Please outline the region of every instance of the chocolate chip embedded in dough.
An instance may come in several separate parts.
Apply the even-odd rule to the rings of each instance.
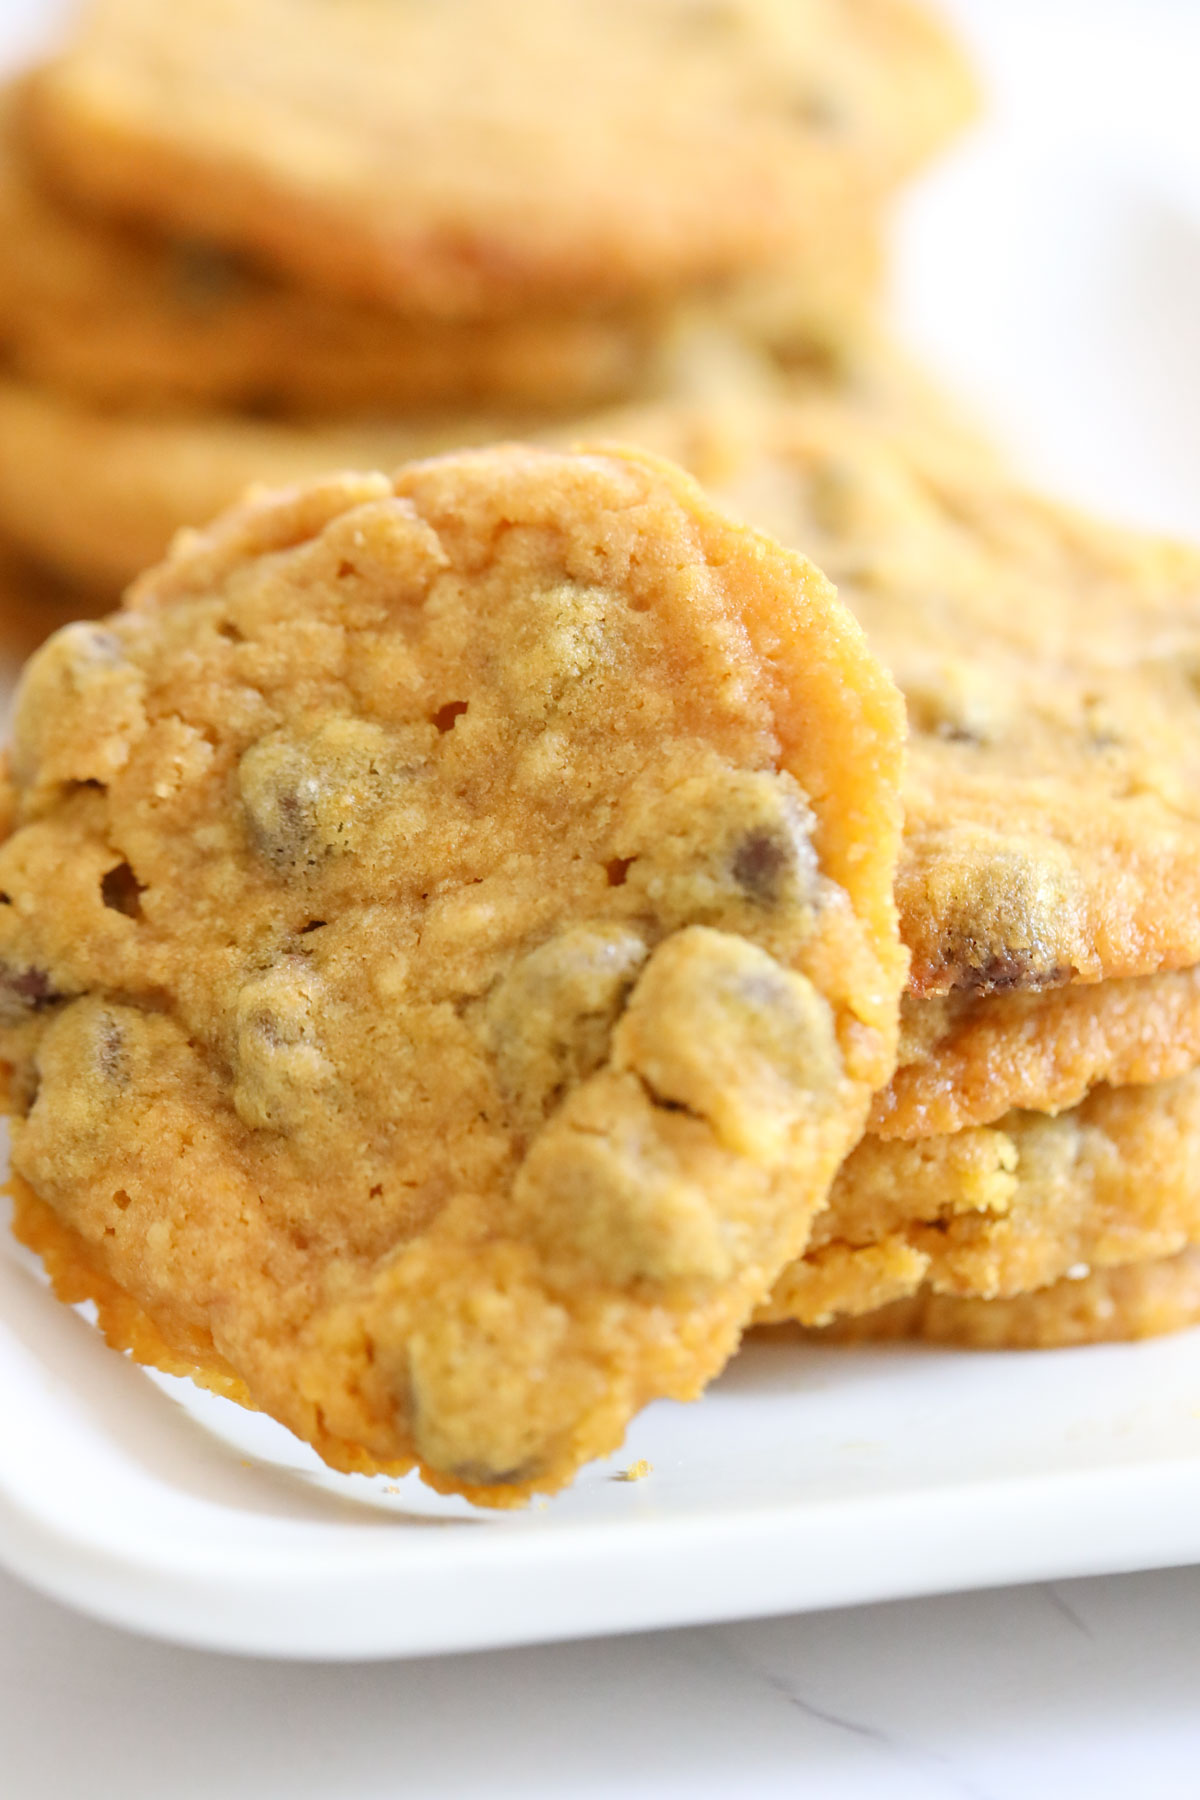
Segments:
[[[55,988],[47,972],[36,967],[16,969],[0,963],[0,1024],[12,1025],[28,1014],[38,1012],[66,997]]]
[[[380,726],[350,717],[337,717],[311,727],[282,729],[258,741],[242,754],[236,778],[252,841],[259,855],[280,874],[295,876],[315,871],[329,858],[358,852],[392,793],[413,774],[408,745],[403,755]]]
[[[498,1080],[518,1122],[525,1130],[535,1128],[547,1115],[564,1090],[596,1070],[607,1057],[612,1030],[648,950],[639,934],[618,923],[597,923],[568,927],[525,955],[512,967],[489,997],[485,1010],[485,1038],[496,1060]]]
[[[752,898],[767,906],[774,902],[791,859],[793,847],[789,840],[778,834],[765,830],[756,830],[748,833],[736,850],[733,861],[733,874],[737,884]]]
[[[810,808],[794,780],[776,772],[715,769],[710,777],[685,780],[654,801],[625,828],[615,848],[628,861],[626,888],[645,904],[659,926],[669,931],[691,923],[759,929],[768,914],[772,929],[796,943],[804,941],[820,898]]]
[[[317,1020],[321,988],[319,977],[304,958],[291,956],[247,983],[240,991],[235,1008],[233,1057],[236,1076],[232,1102],[242,1122],[254,1129],[296,1132],[317,1115],[331,1083],[334,1071],[320,1044]]]
[[[124,634],[93,623],[72,623],[51,636],[26,666],[15,697],[13,731],[13,770],[19,789],[52,788],[57,784],[96,782],[105,785],[127,763],[132,747],[147,726],[141,703],[145,678],[129,657],[126,636],[137,629],[131,624]]]

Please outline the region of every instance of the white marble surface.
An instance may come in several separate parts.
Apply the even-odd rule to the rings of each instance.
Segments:
[[[1188,1570],[951,1597],[789,1619],[407,1664],[305,1666],[217,1657],[147,1643],[71,1615],[0,1574],[0,1791],[7,1800],[58,1800],[81,1794],[141,1800],[392,1800],[392,1796],[654,1800],[809,1794],[857,1800],[1037,1800],[1050,1795],[1181,1800],[1200,1794],[1200,1571]],[[1064,336],[1080,297],[1043,267],[1014,271],[1004,256],[1005,219],[998,215],[992,264],[975,258],[936,306],[921,275],[921,245],[964,205],[992,155],[987,137],[913,203],[897,302],[915,341],[974,392],[1007,433],[1061,485],[1137,516],[1185,526],[1198,519],[1200,480],[1165,486],[1156,469],[1155,442],[1200,420],[1200,314],[1172,302],[1196,241],[1186,229],[1200,185],[1200,138],[1194,89],[1200,61],[1200,6],[1189,0],[953,0],[985,59],[1003,130],[1024,137],[1029,207],[1041,206],[1051,273],[1072,158],[1102,143],[1130,183],[1155,182],[1162,224],[1129,266],[1160,307],[1137,368],[1110,366],[1102,323]],[[1013,310],[1061,356],[1062,385],[1033,394],[1009,325]],[[0,44],[32,41],[56,0],[0,0]],[[1110,209],[1099,219],[1080,204],[1077,231],[1096,260],[1132,248]],[[1086,388],[1095,424],[1084,456],[1072,412]],[[980,334],[995,343],[988,378],[978,379]]]
[[[991,1592],[789,1619],[431,1661],[344,1666],[251,1662],[162,1647],[74,1617],[0,1575],[0,1790],[11,1800],[281,1800],[545,1800],[790,1800],[798,1794],[841,1800],[1194,1800],[1200,1789],[1200,1570]]]

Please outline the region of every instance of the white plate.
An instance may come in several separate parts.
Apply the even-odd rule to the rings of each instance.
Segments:
[[[0,1560],[61,1599],[111,1620],[194,1645],[303,1657],[362,1658],[452,1650],[835,1605],[921,1592],[1200,1561],[1200,1333],[1142,1346],[1018,1356],[961,1355],[916,1348],[826,1351],[773,1342],[752,1345],[697,1407],[656,1406],[636,1422],[620,1460],[587,1469],[570,1493],[518,1516],[489,1516],[406,1483],[336,1477],[278,1427],[166,1378],[150,1377],[106,1351],[86,1323],[51,1300],[30,1258],[8,1243],[0,1252]],[[897,300],[910,336],[987,407],[1047,478],[1125,516],[1200,531],[1200,168],[1153,150],[1084,140],[1075,118],[1051,136],[986,132],[911,204],[902,243]],[[1104,45],[1104,12],[1089,6],[1049,70],[1052,101],[1076,90],[1074,57]],[[959,3],[980,25],[1026,19],[1012,63],[1024,83],[1031,42],[1046,47],[1041,6]],[[1127,130],[1136,93],[1163,98],[1164,85],[1130,81],[1102,115]],[[1119,74],[1147,45],[1132,7],[1133,34],[1113,52]],[[655,1466],[643,1482],[618,1482],[615,1472],[642,1457]],[[1196,61],[1181,49],[1162,66],[1185,77]],[[35,0],[20,0],[24,23],[45,18]],[[1181,7],[1178,30],[1200,37]]]

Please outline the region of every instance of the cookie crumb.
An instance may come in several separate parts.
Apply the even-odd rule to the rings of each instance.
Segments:
[[[647,1459],[638,1459],[630,1465],[627,1469],[617,1472],[614,1479],[621,1482],[634,1482],[642,1480],[653,1473],[653,1466]]]

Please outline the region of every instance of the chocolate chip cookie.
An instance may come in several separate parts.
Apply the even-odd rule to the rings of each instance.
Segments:
[[[94,1291],[114,1341],[263,1407],[343,1470],[419,1469],[434,1487],[500,1506],[561,1486],[586,1459],[615,1448],[632,1413],[655,1396],[693,1397],[722,1365],[777,1272],[796,1254],[892,1060],[904,966],[893,905],[903,708],[854,623],[810,564],[720,514],[680,471],[636,452],[574,455],[503,446],[261,496],[180,544],[108,621],[62,631],[31,662],[18,700],[8,836],[0,850],[0,1053],[8,1067],[19,1228],[44,1249],[64,1292]]]
[[[912,736],[905,794],[906,828],[897,891],[915,998],[1031,994],[1197,966],[1200,952],[1200,554],[1189,548],[1103,525],[1030,494],[989,454],[935,415],[819,392],[794,402],[615,414],[609,428],[676,456],[740,513],[812,555],[836,583],[906,695]]]
[[[841,1169],[827,1208],[816,1223],[807,1253],[780,1278],[762,1316],[819,1325],[840,1314],[866,1312],[919,1291],[991,1299],[1043,1288],[1074,1271],[1171,1256],[1200,1238],[1200,1070],[1171,1081],[1138,1087],[1096,1087],[1080,1105],[1056,1115],[1017,1110],[993,1125],[905,1143],[866,1136]]]
[[[821,1338],[850,1341],[915,1338],[982,1349],[1049,1349],[1147,1338],[1186,1329],[1200,1323],[1200,1250],[1187,1249],[1172,1257],[1101,1270],[1073,1279],[1064,1279],[1037,1292],[996,1300],[972,1300],[925,1293],[865,1316],[840,1321],[820,1333]]]
[[[904,996],[897,1072],[873,1103],[871,1130],[883,1137],[909,1139],[955,1132],[971,1125],[990,1123],[1015,1107],[1055,1112],[1074,1105],[1100,1082],[1115,1086],[1163,1081],[1200,1065],[1200,968],[1031,992],[1012,991],[981,996],[961,991],[935,1000]]]
[[[848,211],[877,210],[883,194],[970,112],[974,95],[960,55],[931,20],[903,0],[574,0],[403,0],[246,0],[234,9],[205,0],[95,0],[58,60],[35,77],[27,110],[37,149],[64,185],[83,199],[186,238],[227,246],[314,286],[448,319],[661,297],[786,261]]]
[[[491,320],[443,320],[314,293],[213,245],[107,221],[70,205],[46,186],[20,141],[18,100],[0,106],[0,342],[11,373],[101,409],[149,410],[161,415],[215,408],[315,421],[495,407],[557,413],[599,404],[651,386],[678,323],[677,309],[649,301],[609,308],[533,309]],[[689,300],[689,306],[789,358],[832,350],[857,334],[878,285],[877,223],[865,210],[841,215],[806,262],[799,250],[785,270]],[[179,523],[208,517],[191,507]]]

